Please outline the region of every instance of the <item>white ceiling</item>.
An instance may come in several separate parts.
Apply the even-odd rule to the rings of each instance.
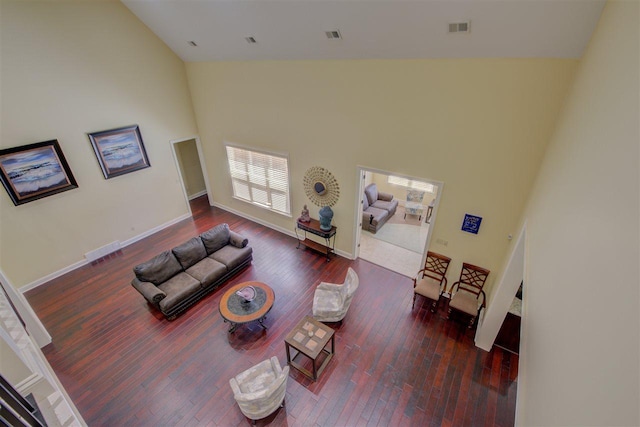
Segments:
[[[605,0],[429,0],[414,1],[394,0],[289,0],[285,1],[265,0],[121,0],[125,5],[171,48],[183,61],[246,60],[350,59],[451,58],[520,58],[529,57],[580,58],[600,17]],[[447,34],[448,22],[470,21],[470,34]],[[342,35],[343,40],[328,40],[325,31],[338,29]],[[249,36],[254,36],[258,43],[250,44],[244,39]],[[197,47],[189,46],[188,41],[196,41]]]

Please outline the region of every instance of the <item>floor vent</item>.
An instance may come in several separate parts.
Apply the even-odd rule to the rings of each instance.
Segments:
[[[89,252],[85,254],[85,258],[90,262],[92,262],[105,256],[117,251],[121,250],[121,245],[119,241],[116,241],[109,244]]]

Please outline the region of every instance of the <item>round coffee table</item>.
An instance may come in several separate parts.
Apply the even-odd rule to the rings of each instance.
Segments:
[[[239,325],[257,320],[266,331],[267,327],[263,323],[266,315],[272,307],[275,299],[275,295],[273,289],[261,282],[250,281],[237,284],[228,289],[223,295],[220,301],[219,311],[225,323],[230,322],[229,333],[233,333]],[[255,298],[251,301],[247,301],[235,292],[247,286],[252,286],[256,291]]]

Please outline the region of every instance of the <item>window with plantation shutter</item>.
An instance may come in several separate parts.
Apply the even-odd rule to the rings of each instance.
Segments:
[[[288,164],[288,158],[281,155],[256,151],[231,145],[226,145],[228,161],[234,197],[261,207],[286,215],[290,215],[289,177]]]

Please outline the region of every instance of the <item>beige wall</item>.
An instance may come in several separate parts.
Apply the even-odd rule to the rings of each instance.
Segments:
[[[453,257],[449,279],[459,275],[461,262],[467,261],[495,270],[499,267],[508,243],[507,235],[514,232],[556,118],[577,64],[576,60],[526,59],[468,59],[454,60],[280,61],[187,63],[187,73],[212,190],[216,202],[288,230],[293,230],[294,219],[267,212],[232,198],[223,145],[226,141],[289,154],[292,183],[292,212],[297,213],[306,202],[315,218],[318,210],[306,198],[302,185],[303,173],[314,164],[328,168],[340,183],[341,197],[334,209],[334,223],[338,228],[336,248],[347,253],[352,253],[356,217],[357,165],[445,182],[432,242],[440,238],[448,242],[448,247],[433,244],[431,249]],[[462,232],[460,228],[465,213],[480,214],[484,219],[478,236]]]
[[[639,116],[639,52],[639,3],[630,1],[612,1],[607,4],[583,59],[550,143],[525,215],[527,225],[525,283],[518,393],[518,424],[525,426],[640,426],[639,404],[640,400],[640,364],[639,219]]]
[[[83,260],[85,253],[116,240],[124,241],[187,213],[169,141],[197,133],[183,63],[121,3],[113,1],[87,2],[28,2],[3,0],[1,4],[1,59],[2,120],[0,144],[2,149],[57,138],[80,188],[15,207],[3,189],[0,195],[0,268],[17,288]],[[139,124],[151,164],[150,168],[107,180],[103,177],[86,133]]]

